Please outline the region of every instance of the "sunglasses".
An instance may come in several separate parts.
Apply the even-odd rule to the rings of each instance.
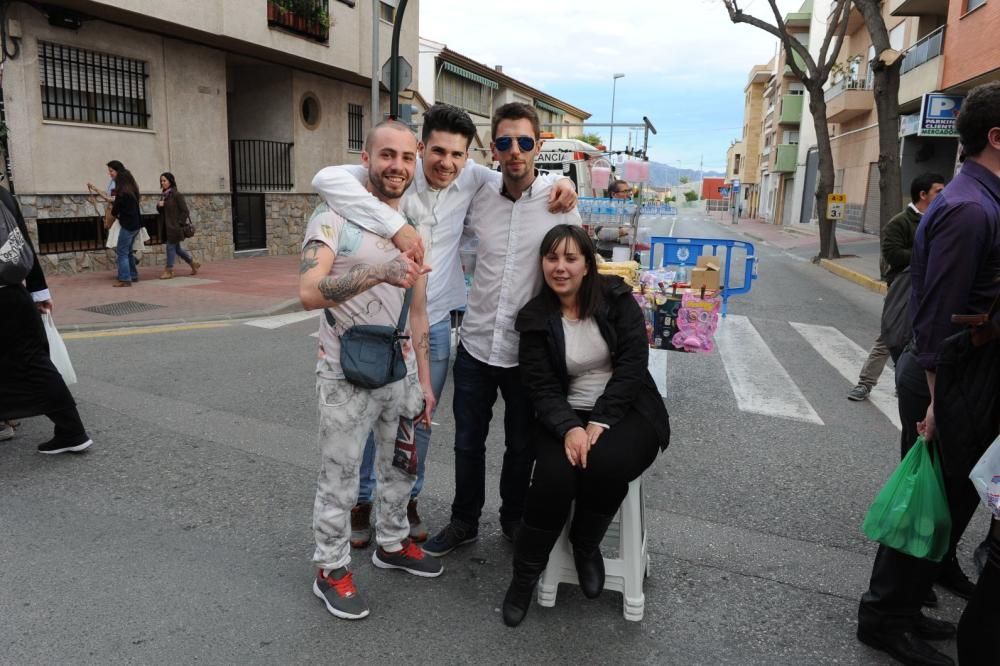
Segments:
[[[497,150],[501,152],[510,151],[516,138],[519,149],[523,152],[527,152],[534,149],[536,142],[534,138],[529,136],[520,136],[516,137],[504,136],[495,139],[494,144]]]

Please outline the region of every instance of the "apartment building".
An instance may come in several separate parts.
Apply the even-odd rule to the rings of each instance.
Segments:
[[[462,108],[470,114],[479,131],[470,151],[472,158],[483,164],[492,165],[490,148],[490,120],[495,109],[509,102],[520,102],[533,106],[539,116],[542,131],[552,132],[556,138],[569,138],[586,132],[580,125],[590,118],[591,114],[551,95],[526,84],[504,73],[502,65],[488,66],[452,50],[444,44],[420,38],[420,78],[417,90],[424,103],[443,102]]]
[[[981,0],[933,0],[926,2],[895,0],[891,12],[893,16],[909,17],[916,27],[904,53],[899,94],[902,146],[901,164],[904,187],[919,173],[930,171],[950,177],[955,168],[959,145],[954,120],[965,94],[978,84],[1000,79],[1000,42],[994,37],[1000,29],[1000,2]]]
[[[744,91],[744,106],[742,136],[740,140],[734,144],[738,149],[731,148],[727,160],[728,168],[727,183],[739,178],[741,192],[733,194],[734,203],[742,216],[756,218],[759,204],[760,186],[761,143],[764,120],[764,91],[767,83],[771,78],[773,63],[756,65],[751,69]]]
[[[377,24],[381,63],[387,60],[396,4],[372,0],[218,0],[214,2],[134,0],[54,0],[45,4],[11,3],[6,14],[6,34],[16,37],[17,53],[5,60],[2,81],[3,119],[7,127],[8,186],[17,194],[46,269],[62,272],[110,269],[114,254],[104,248],[104,231],[86,194],[86,183],[107,184],[106,161],[120,160],[134,173],[143,193],[142,207],[151,236],[154,261],[162,262],[162,233],[155,216],[159,173],[172,171],[187,199],[198,233],[189,243],[199,257],[211,261],[245,253],[296,254],[304,224],[316,201],[310,185],[313,174],[325,164],[357,162],[366,130],[388,110],[388,95],[381,95],[379,116],[371,117],[372,31]],[[404,17],[399,53],[417,70],[419,2],[411,1]]]
[[[775,56],[769,64],[770,73],[762,91],[761,143],[757,182],[758,200],[755,210],[756,216],[774,224],[791,224],[794,208],[792,200],[798,159],[799,130],[803,114],[804,86],[795,76],[792,69],[787,63],[784,49],[779,47]],[[807,0],[797,11],[785,14],[784,21],[791,37],[808,47],[813,7],[812,0]],[[756,67],[751,73],[751,85],[758,71]],[[797,61],[801,58],[795,53],[794,57]]]

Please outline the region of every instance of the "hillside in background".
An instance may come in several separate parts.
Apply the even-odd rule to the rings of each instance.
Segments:
[[[663,187],[677,185],[680,177],[685,176],[692,182],[698,181],[700,176],[709,177],[724,177],[726,174],[713,171],[705,171],[700,174],[697,169],[685,169],[654,161],[650,161],[650,180],[649,185],[656,187]]]

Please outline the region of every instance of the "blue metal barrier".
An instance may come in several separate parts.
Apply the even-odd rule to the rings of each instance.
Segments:
[[[723,317],[727,312],[728,300],[731,296],[748,293],[757,277],[757,260],[753,243],[737,240],[663,237],[658,236],[650,238],[649,268],[654,269],[659,267],[676,266],[689,269],[696,266],[698,258],[704,254],[705,247],[710,249],[709,255],[718,257],[721,249],[725,248],[725,255],[722,261],[721,290]],[[738,287],[732,286],[730,281],[733,253],[734,249],[741,249],[746,252],[742,284]],[[656,262],[657,246],[662,246],[662,254],[658,266]]]

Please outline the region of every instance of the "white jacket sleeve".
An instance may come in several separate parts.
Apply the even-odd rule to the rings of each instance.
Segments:
[[[394,236],[407,221],[403,215],[377,199],[363,185],[367,176],[367,171],[363,166],[349,165],[324,167],[317,173],[312,182],[312,186],[335,212],[354,223],[373,233],[386,238]]]

